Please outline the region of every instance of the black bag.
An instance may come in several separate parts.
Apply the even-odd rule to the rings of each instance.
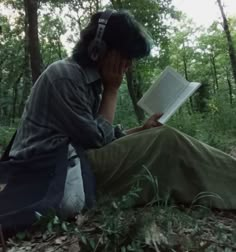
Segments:
[[[0,184],[6,184],[4,190],[0,192],[0,223],[2,227],[4,235],[10,235],[23,230],[37,221],[36,212],[38,212],[43,215],[47,213],[51,208],[55,213],[60,212],[60,204],[64,194],[65,183],[69,161],[67,157],[68,151],[68,146],[63,146],[51,153],[40,155],[27,160],[17,160],[9,159],[9,153],[16,134],[15,133],[0,161]],[[94,206],[95,202],[95,179],[90,167],[90,165],[83,149],[80,147],[77,151],[81,164],[81,170],[83,181],[85,197],[85,208],[90,208]]]
[[[0,223],[2,227],[4,235],[10,235],[16,232],[21,231],[30,226],[37,220],[36,215],[36,211],[42,214],[46,214],[51,209],[57,210],[59,207],[63,196],[68,163],[67,156],[67,146],[65,146],[52,153],[43,155],[32,158],[28,160],[16,160],[0,161],[0,183],[6,183],[6,187],[0,193]]]

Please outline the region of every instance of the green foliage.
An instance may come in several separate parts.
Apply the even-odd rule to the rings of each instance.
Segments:
[[[152,37],[156,47],[152,56],[146,59],[134,63],[138,82],[141,91],[145,92],[157,76],[167,65],[171,65],[184,75],[187,79],[203,83],[202,87],[171,119],[168,124],[204,142],[227,152],[236,144],[236,85],[229,86],[233,81],[232,74],[225,37],[221,25],[215,21],[207,30],[197,26],[172,7],[172,1],[132,0],[112,0],[108,2],[117,9],[125,8],[129,10],[147,29]],[[44,230],[44,237],[51,237],[59,235],[75,238],[82,251],[202,251],[204,247],[208,251],[218,251],[217,249],[228,246],[228,251],[235,249],[235,240],[229,226],[223,224],[221,215],[218,221],[216,216],[208,209],[201,209],[195,212],[195,207],[180,210],[173,205],[169,205],[168,198],[161,201],[158,196],[158,181],[147,173],[142,177],[153,185],[156,197],[149,205],[139,209],[133,209],[134,203],[139,196],[140,190],[139,186],[134,186],[131,191],[119,198],[113,199],[102,199],[96,208],[89,211],[84,215],[79,215],[75,221],[70,222],[59,219],[54,213],[39,218],[38,226]],[[20,117],[31,83],[31,75],[26,71],[25,28],[23,2],[19,0],[0,0],[0,6],[8,7],[11,12],[9,16],[2,7],[0,11],[0,136],[0,156],[6,147],[15,130],[13,122]],[[79,33],[94,12],[104,7],[101,1],[69,1],[57,0],[55,1],[40,1],[39,10],[39,33],[42,57],[45,67],[56,60],[65,57],[68,44],[62,43],[62,36],[69,32],[68,41],[73,42],[78,39]],[[119,96],[115,123],[120,123],[126,128],[137,126],[138,124],[125,80],[121,87]],[[230,23],[233,40],[236,41],[236,19],[232,16]],[[28,233],[20,233],[16,236],[19,242],[33,235]],[[210,231],[208,223],[213,223]],[[210,232],[210,239],[206,240]]]
[[[116,251],[133,251],[137,252],[152,251],[201,251],[203,247],[208,251],[218,251],[222,247],[229,251],[233,251],[235,244],[234,230],[235,226],[235,217],[229,215],[225,216],[220,213],[214,212],[209,209],[201,207],[197,207],[186,208],[182,206],[153,204],[152,207],[146,206],[134,209],[130,203],[137,199],[139,192],[138,187],[134,186],[127,195],[119,198],[100,198],[96,208],[92,209],[84,214],[78,215],[76,219],[69,222],[59,219],[56,215],[52,213],[46,216],[40,216],[39,223],[42,228],[40,234],[38,228],[36,234],[28,232],[18,233],[15,239],[11,242],[14,246],[16,250],[10,249],[14,252],[27,245],[26,239],[33,243],[32,252],[40,251],[40,246],[55,251],[64,248],[66,249],[61,251],[68,251],[68,247],[75,245],[77,251],[101,251],[105,252]],[[199,198],[206,197],[218,197],[214,195],[203,194],[198,195],[195,200],[195,204]],[[231,222],[229,218],[232,218]]]
[[[7,146],[14,133],[16,129],[15,128],[7,127],[0,126],[0,157],[1,155]]]
[[[66,51],[62,44],[61,40],[61,36],[66,32],[65,25],[62,20],[58,15],[51,16],[52,10],[49,9],[49,10],[40,17],[40,29],[39,33],[40,37],[41,51],[45,67],[57,60],[61,59],[66,57]]]

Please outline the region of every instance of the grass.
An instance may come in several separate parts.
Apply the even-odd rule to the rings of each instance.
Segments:
[[[189,208],[178,204],[178,206],[168,203],[168,199],[161,202],[158,196],[158,180],[147,173],[146,179],[152,184],[157,196],[153,201],[141,208],[132,207],[139,194],[140,189],[136,186],[126,195],[118,199],[114,199],[101,197],[96,207],[79,215],[74,219],[69,222],[61,220],[56,216],[52,214],[41,217],[39,222],[32,233],[30,229],[27,232],[19,233],[13,238],[7,241],[8,252],[21,252],[25,251],[36,252],[60,252],[64,251],[75,252],[81,251],[124,252],[133,251],[142,252],[155,251],[159,252],[166,251],[174,252],[181,251],[227,252],[236,251],[236,217],[235,213],[223,211],[215,211],[198,205],[198,199],[206,199],[219,196],[207,193],[203,193],[196,196]],[[236,146],[235,133],[235,123],[233,111],[231,116],[227,117],[229,121],[224,121],[220,115],[216,115],[212,118],[206,117],[204,120],[196,115],[190,118],[173,120],[172,125],[189,134],[200,139],[209,144],[226,151],[232,146]],[[6,146],[10,136],[14,133],[14,129],[10,129],[6,127],[0,127],[0,136],[2,149]],[[207,130],[211,127],[211,131]]]
[[[78,216],[69,222],[60,220],[57,216],[53,215],[42,217],[33,232],[30,231],[18,234],[7,242],[8,252],[16,252],[27,251],[38,252],[43,251],[47,252],[78,251],[94,251],[114,252],[119,251],[123,252],[134,251],[197,251],[236,251],[236,215],[230,212],[212,211],[211,209],[197,206],[193,203],[189,208],[182,206],[168,205],[165,201],[160,203],[149,204],[141,208],[135,208],[132,206],[134,201],[138,196],[138,191],[135,186],[128,194],[116,199],[108,198],[101,198],[96,207]]]

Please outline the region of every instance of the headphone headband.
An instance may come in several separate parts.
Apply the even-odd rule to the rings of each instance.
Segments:
[[[103,41],[103,37],[105,30],[107,24],[111,16],[115,11],[113,10],[105,10],[101,15],[101,16],[98,21],[98,25],[95,38],[94,39],[91,43],[90,47],[89,45],[90,56],[93,61],[97,61],[98,58],[103,48],[103,51],[106,50],[102,47],[106,47],[103,45],[105,44]]]
[[[109,19],[114,12],[114,10],[107,10],[102,13],[100,18],[99,19],[98,23],[101,24],[105,24],[106,25],[107,24]]]

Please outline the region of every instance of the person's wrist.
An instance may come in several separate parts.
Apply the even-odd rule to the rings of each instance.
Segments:
[[[139,127],[139,130],[142,131],[147,129],[146,125],[143,125]]]
[[[110,95],[108,96],[112,95],[113,96],[118,94],[118,88],[111,88],[113,87],[106,88],[105,86],[103,93],[103,95]]]

